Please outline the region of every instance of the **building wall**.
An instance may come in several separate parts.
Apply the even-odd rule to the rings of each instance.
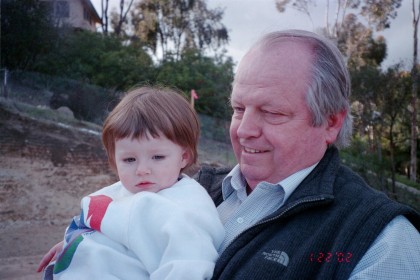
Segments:
[[[84,0],[42,0],[47,2],[51,2],[51,9],[54,14],[54,18],[58,26],[69,26],[74,28],[87,30],[92,31],[96,31],[97,23],[92,16],[92,12]],[[66,13],[62,14],[63,10]],[[93,12],[96,13],[96,11]]]
[[[85,12],[84,10],[86,9],[82,3],[83,2],[79,0],[77,1],[70,1],[70,16],[69,21],[71,26],[92,31],[96,31],[96,26],[94,22],[89,22],[89,20],[85,19]]]

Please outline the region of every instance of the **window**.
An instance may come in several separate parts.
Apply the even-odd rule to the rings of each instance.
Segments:
[[[69,12],[69,3],[66,1],[55,1],[55,17],[62,18],[68,18],[70,13]]]
[[[84,19],[90,22],[90,15],[87,9],[85,7],[84,9]]]

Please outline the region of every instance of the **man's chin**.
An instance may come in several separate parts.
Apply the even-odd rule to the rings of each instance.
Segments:
[[[262,181],[266,181],[268,177],[268,170],[260,165],[254,165],[246,163],[240,163],[240,166],[241,172],[251,187],[252,182],[256,182],[257,183]]]

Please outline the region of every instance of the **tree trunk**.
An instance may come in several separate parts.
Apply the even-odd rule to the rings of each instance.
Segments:
[[[411,103],[412,109],[411,132],[411,141],[410,164],[410,180],[416,183],[417,177],[417,102],[418,80],[419,80],[417,68],[417,50],[418,42],[417,38],[419,17],[420,11],[420,1],[416,16],[416,12],[414,0],[412,0],[412,4],[413,26],[414,32],[413,36],[414,44],[413,55],[412,78],[412,99]]]
[[[395,152],[395,145],[393,135],[393,126],[394,120],[392,117],[392,119],[389,131],[389,138],[390,142],[389,144],[390,154],[391,174],[391,189],[392,195],[394,199],[397,199],[396,188],[396,171]]]
[[[105,35],[109,34],[108,33],[108,14],[109,0],[102,0],[101,3],[101,8],[102,16],[101,14],[102,26],[102,30]]]

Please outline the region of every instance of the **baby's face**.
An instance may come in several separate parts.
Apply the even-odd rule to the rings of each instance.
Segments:
[[[133,193],[144,191],[157,192],[173,185],[177,180],[180,174],[181,169],[189,163],[190,159],[189,153],[185,149],[171,141],[163,135],[155,138],[148,134],[147,137],[135,138],[137,139],[125,138],[115,141],[115,158],[118,175],[120,180],[126,189]]]

